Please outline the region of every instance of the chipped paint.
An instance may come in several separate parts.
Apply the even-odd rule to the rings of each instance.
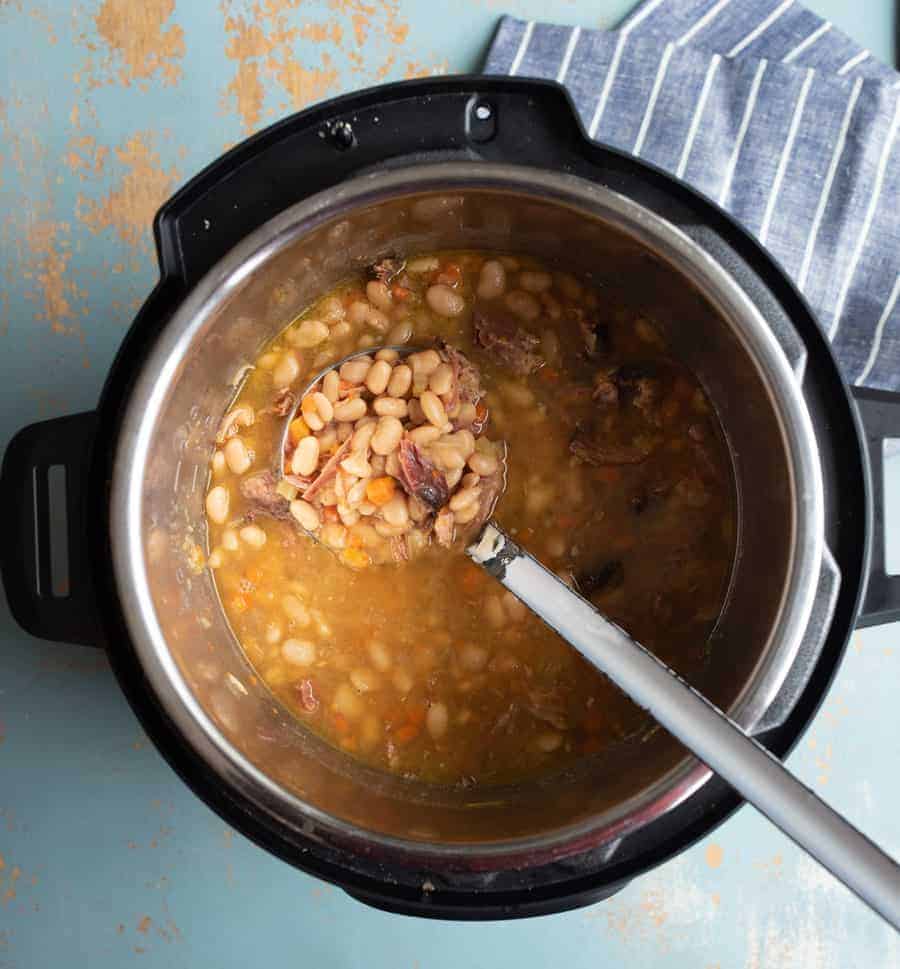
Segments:
[[[172,193],[180,177],[178,169],[173,165],[165,169],[160,154],[154,147],[156,140],[152,132],[140,132],[133,135],[113,151],[122,175],[114,188],[97,200],[79,193],[76,213],[78,219],[95,234],[111,227],[121,240],[132,247],[141,243],[148,244],[153,219],[158,208]]]
[[[449,70],[448,61],[445,59],[437,63],[428,65],[415,61],[408,61],[403,75],[404,79],[412,79],[447,74]]]
[[[107,48],[107,56],[103,59],[99,71],[107,83],[115,81],[127,87],[135,83],[144,83],[158,75],[166,85],[175,85],[182,77],[181,61],[185,52],[184,34],[182,27],[170,21],[175,9],[174,0],[104,0],[95,18],[96,31]],[[94,80],[95,84],[101,82],[99,77]]]
[[[97,143],[95,138],[89,135],[78,135],[70,138],[68,144],[66,153],[63,158],[64,164],[83,182],[101,175],[104,169],[104,165],[109,152],[109,147]]]

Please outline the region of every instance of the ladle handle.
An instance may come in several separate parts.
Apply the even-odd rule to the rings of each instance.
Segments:
[[[773,756],[678,675],[508,538],[500,529],[490,522],[467,553],[661,724],[776,825],[896,929],[900,929],[900,866],[804,785]]]

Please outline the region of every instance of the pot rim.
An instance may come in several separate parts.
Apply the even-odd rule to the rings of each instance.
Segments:
[[[277,822],[308,838],[314,825],[349,842],[376,843],[395,855],[452,859],[472,854],[533,864],[607,843],[652,822],[694,794],[711,777],[711,770],[689,755],[647,788],[599,816],[540,835],[494,843],[437,843],[403,839],[370,831],[318,809],[275,783],[230,743],[193,696],[162,635],[148,585],[142,541],[142,475],[155,421],[184,354],[203,325],[254,271],[310,231],[368,205],[419,194],[482,190],[522,195],[565,206],[612,225],[690,278],[729,326],[762,375],[778,421],[786,454],[793,508],[790,563],[776,619],[762,658],[727,713],[750,734],[782,686],[798,651],[811,614],[824,546],[824,501],[818,446],[800,386],[781,347],[756,305],[723,267],[680,229],[633,200],[583,178],[525,166],[478,162],[439,162],[424,166],[365,174],[295,204],[250,233],[197,283],[166,325],[144,363],[127,402],[114,455],[109,506],[113,575],[135,652],[159,702],[183,738],[226,786],[234,787]]]

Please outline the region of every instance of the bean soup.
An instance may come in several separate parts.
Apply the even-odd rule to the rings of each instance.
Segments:
[[[463,555],[461,541],[494,510],[495,518],[518,542],[688,679],[703,669],[708,639],[723,604],[734,554],[735,508],[728,455],[720,428],[697,378],[672,356],[662,332],[612,277],[581,280],[520,256],[466,251],[381,259],[360,277],[347,280],[290,323],[260,355],[220,427],[207,496],[210,567],[232,629],[251,663],[279,701],[319,736],[370,766],[441,784],[501,784],[562,769],[650,726],[645,715],[510,594]],[[322,377],[302,401],[297,397],[321,371],[356,350],[364,355]],[[382,348],[417,347],[412,358]]]

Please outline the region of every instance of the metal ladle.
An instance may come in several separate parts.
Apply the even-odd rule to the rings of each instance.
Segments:
[[[896,929],[900,930],[900,865],[802,783],[768,751],[676,673],[511,540],[493,520],[489,520],[466,549],[467,556],[496,579],[684,745],[797,844]],[[367,350],[349,355],[326,368],[306,388],[298,401],[329,371],[351,359],[374,351]],[[282,466],[289,421],[285,427],[279,459]],[[404,356],[417,351],[408,347],[389,347]]]

